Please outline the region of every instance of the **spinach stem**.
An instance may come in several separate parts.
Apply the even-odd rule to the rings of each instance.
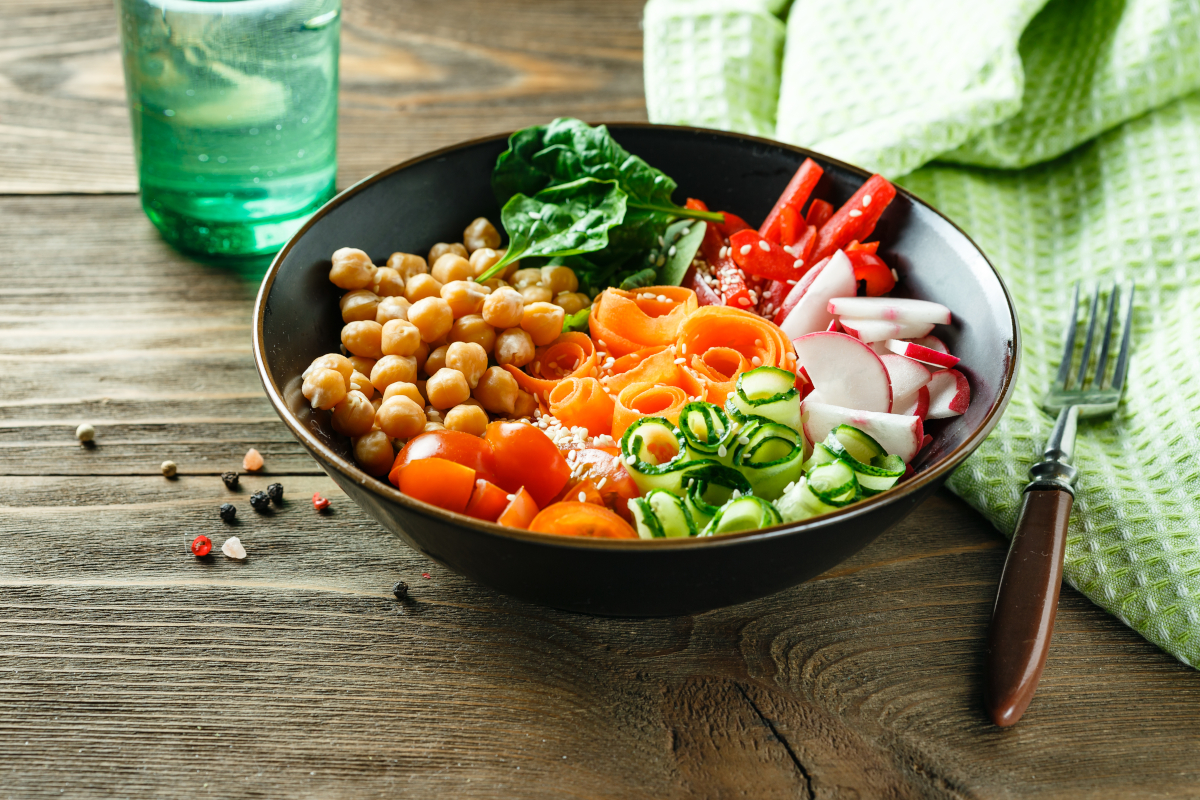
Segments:
[[[683,218],[689,218],[723,224],[725,220],[724,214],[720,212],[704,211],[675,206],[663,206],[639,202],[631,199],[626,202],[626,207],[667,214]]]

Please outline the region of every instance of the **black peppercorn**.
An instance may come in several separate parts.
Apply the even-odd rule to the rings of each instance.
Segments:
[[[263,512],[269,509],[269,497],[265,492],[259,491],[253,493],[250,497],[249,501],[253,509],[259,512]]]
[[[403,581],[397,581],[391,590],[398,600],[404,600],[408,599],[408,585]]]
[[[267,488],[267,493],[271,501],[278,505],[281,504],[283,497],[283,486],[279,483],[272,483]]]
[[[233,522],[236,515],[236,507],[228,502],[220,506],[220,515],[221,519],[228,523],[229,522]]]
[[[232,471],[228,471],[221,474],[221,478],[228,489],[235,490],[239,487],[239,476],[237,472]]]

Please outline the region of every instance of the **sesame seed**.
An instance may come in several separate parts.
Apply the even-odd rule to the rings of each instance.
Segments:
[[[635,455],[628,455],[625,460],[627,464],[632,465],[637,463],[637,459]]]
[[[607,480],[607,477],[603,477],[597,482],[596,486],[597,490],[598,490],[604,486]]]
[[[872,196],[869,194],[865,194],[862,200],[862,206],[865,207],[869,206],[872,200]]]
[[[749,444],[749,437],[744,436],[737,438],[738,444],[745,445]]]
[[[740,253],[743,255],[747,255],[751,252],[752,246],[748,244],[744,245],[740,248]]]
[[[770,246],[768,242],[760,239],[758,243],[761,250],[765,252],[770,252]],[[745,250],[742,251],[745,253]]]
[[[682,365],[686,363],[686,359],[682,358],[678,358],[673,361],[677,365]]]
[[[736,489],[734,489],[731,496],[732,499],[735,499],[741,496],[741,494],[740,490]]]
[[[797,284],[797,281],[793,279],[788,279],[786,282],[788,285],[793,286]]]
[[[507,500],[511,502],[515,499],[516,495],[511,493],[506,495]]]
[[[743,297],[738,298],[738,303],[743,306],[748,306],[752,304],[752,301],[747,297]]]
[[[578,495],[578,499],[580,503],[586,502],[586,492],[581,491]]]
[[[669,302],[668,298],[664,295],[659,294],[656,299],[660,302],[664,303]]]
[[[687,350],[687,346],[686,343],[682,343],[684,344],[681,344],[680,351],[685,354],[686,354]]]
[[[755,356],[751,359],[751,363],[756,367],[761,366],[762,362],[760,357]]]
[[[759,347],[763,347],[764,345],[763,340],[759,339],[755,339],[755,346]]]
[[[804,265],[803,259],[796,259],[793,264],[793,269],[801,269]]]
[[[665,263],[665,256],[660,255],[655,262],[655,265],[659,267],[663,266]]]
[[[671,257],[675,256],[677,252],[677,247],[673,245],[668,249],[667,255]]]
[[[727,448],[723,445],[718,446],[718,453],[719,457],[725,457],[727,454]]]
[[[849,217],[855,218],[861,216],[862,214],[861,210],[856,209],[852,209],[849,213]]]

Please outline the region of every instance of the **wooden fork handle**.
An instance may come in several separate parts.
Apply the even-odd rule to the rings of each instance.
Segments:
[[[1008,553],[994,607],[988,636],[985,699],[988,711],[995,724],[1002,727],[1011,726],[1019,720],[1032,699],[1042,673],[1051,640],[1060,592],[1067,528],[1074,496],[1065,489],[1037,488],[1026,491],[1020,516]]]

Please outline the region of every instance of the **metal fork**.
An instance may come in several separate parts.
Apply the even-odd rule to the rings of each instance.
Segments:
[[[1111,415],[1118,407],[1128,369],[1134,289],[1132,282],[1128,287],[1120,346],[1110,380],[1106,375],[1122,289],[1113,283],[1107,305],[1107,315],[1093,372],[1091,365],[1101,297],[1099,284],[1092,295],[1078,370],[1073,369],[1081,285],[1076,282],[1071,311],[1067,320],[1063,355],[1057,375],[1039,405],[1046,413],[1057,417],[1039,461],[1028,471],[1032,480],[1025,489],[1024,502],[1006,560],[993,611],[988,637],[985,700],[991,719],[1002,728],[1017,723],[1036,691],[1049,648],[1060,592],[1067,527],[1072,507],[1077,470],[1072,463],[1078,420]]]

